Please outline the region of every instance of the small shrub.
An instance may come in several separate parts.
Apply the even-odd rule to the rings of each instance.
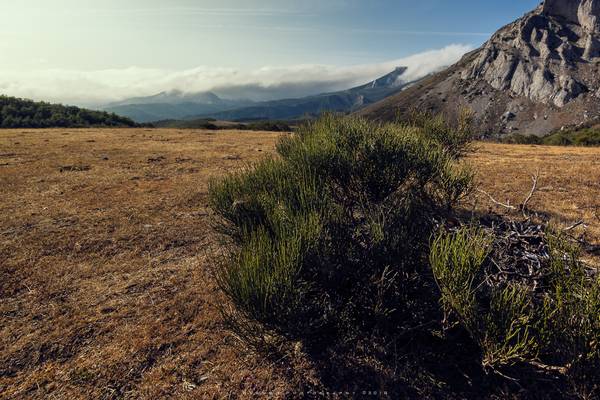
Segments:
[[[232,242],[230,260],[216,272],[220,285],[241,314],[287,337],[309,341],[348,336],[359,330],[397,326],[398,322],[423,312],[421,304],[417,304],[411,296],[431,298],[429,292],[421,288],[427,266],[426,257],[435,219],[440,218],[469,190],[472,173],[456,159],[465,150],[457,143],[450,148],[428,127],[420,127],[378,124],[355,118],[343,118],[327,115],[300,128],[295,135],[284,137],[277,145],[278,156],[210,185],[211,206],[223,220],[222,231]]]
[[[550,262],[548,290],[545,294],[543,311],[540,318],[540,330],[545,342],[544,354],[550,362],[565,365],[571,378],[576,386],[585,387],[600,394],[600,275],[595,275],[579,260],[580,248],[569,241],[562,233],[554,231],[549,237]]]
[[[541,140],[544,145],[557,146],[569,146],[574,145],[574,142],[570,135],[560,132],[545,137]]]
[[[538,344],[532,330],[534,314],[532,304],[528,288],[514,284],[510,284],[502,288],[494,288],[491,292],[489,303],[489,309],[483,315],[483,337],[479,339],[483,350],[483,356],[482,363],[485,368],[512,365],[517,362],[522,362],[536,357]]]
[[[476,288],[479,284],[474,281],[480,271],[485,260],[489,256],[491,242],[482,231],[464,229],[454,234],[440,233],[433,241],[430,252],[430,261],[432,269],[441,293],[441,300],[446,312],[456,312],[471,335],[476,336],[479,328],[477,320],[477,311]]]
[[[485,294],[487,306],[482,306],[481,289],[483,285],[483,265],[491,251],[492,240],[481,231],[473,228],[467,228],[454,233],[440,233],[431,244],[430,262],[441,293],[441,300],[447,314],[453,312],[482,350],[482,363],[484,367],[495,367],[510,364],[517,360],[521,360],[532,351],[534,344],[529,336],[529,329],[527,325],[531,318],[527,293],[521,288],[512,285],[502,288],[496,288]]]

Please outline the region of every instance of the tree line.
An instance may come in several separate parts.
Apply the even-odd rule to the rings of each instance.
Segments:
[[[6,96],[2,95],[0,98],[0,128],[43,128],[66,127],[100,127],[104,126],[117,127],[133,127],[138,125],[129,118],[119,116],[113,113],[85,109],[74,106],[67,106],[59,104],[53,104]]]

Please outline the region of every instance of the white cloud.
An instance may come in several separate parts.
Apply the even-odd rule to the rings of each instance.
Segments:
[[[280,67],[265,67],[249,71],[227,68],[200,67],[181,71],[174,71],[133,67],[122,69],[112,69],[93,71],[79,71],[56,69],[42,69],[32,72],[0,71],[0,93],[8,95],[63,103],[87,105],[107,103],[131,97],[146,96],[175,89],[187,92],[195,92],[213,90],[233,96],[237,93],[259,93],[257,100],[286,96],[291,97],[342,89],[366,82],[390,72],[397,66],[409,67],[405,77],[411,80],[419,78],[455,62],[473,47],[464,45],[451,45],[442,49],[424,52],[401,59],[381,63],[342,67],[325,65],[303,65]]]

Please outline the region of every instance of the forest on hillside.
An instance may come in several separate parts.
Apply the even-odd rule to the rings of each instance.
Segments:
[[[0,96],[0,128],[43,128],[66,127],[101,127],[105,126],[116,127],[133,127],[138,125],[135,122],[127,118],[110,113],[85,109],[74,106],[68,106],[43,102],[37,102],[29,100],[6,96]]]

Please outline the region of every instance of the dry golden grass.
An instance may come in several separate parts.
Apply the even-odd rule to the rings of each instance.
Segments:
[[[209,274],[218,248],[209,223],[210,213],[206,208],[208,179],[236,169],[272,151],[279,134],[263,132],[151,130],[140,129],[106,130],[66,130],[0,131],[0,399],[19,398],[253,398],[259,392],[287,393],[301,387],[318,387],[318,378],[306,361],[289,369],[289,363],[268,361],[239,351],[240,345],[227,334],[217,308],[223,300]],[[600,205],[600,149],[512,146],[483,144],[471,158],[478,170],[482,188],[502,201],[521,202],[530,187],[529,174],[540,169],[540,190],[530,204],[531,208],[550,212],[554,218],[565,223],[583,219],[588,222],[590,239],[600,239],[600,222],[593,213]],[[478,206],[486,208],[490,202],[480,196]]]
[[[485,144],[479,144],[476,152],[470,158],[478,172],[477,183],[480,188],[490,194],[498,201],[518,205],[523,203],[532,186],[531,176],[538,173],[538,188],[528,205],[532,214],[537,213],[561,226],[568,226],[583,220],[587,225],[587,229],[576,229],[577,235],[585,234],[585,240],[595,243],[600,242],[600,148]],[[489,209],[499,212],[507,212],[501,207],[495,206],[485,195],[479,194],[475,197],[479,209]]]

